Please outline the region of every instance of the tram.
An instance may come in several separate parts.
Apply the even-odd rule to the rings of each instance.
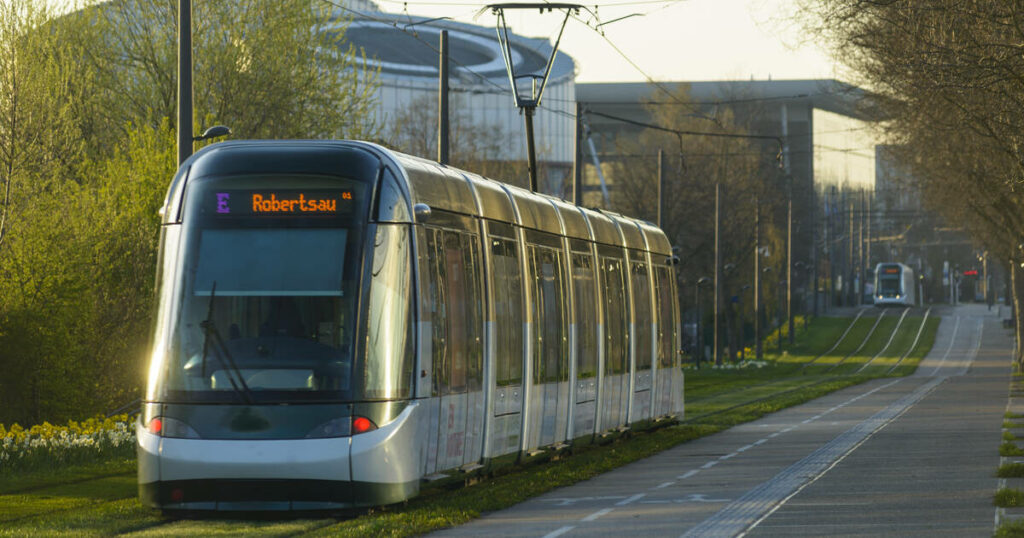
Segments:
[[[367,143],[347,141],[235,141],[207,146],[184,163],[171,183],[162,213],[155,333],[145,397],[137,429],[138,485],[143,504],[167,510],[324,510],[395,503],[417,494],[422,482],[590,439],[643,422],[682,415],[684,406],[673,254],[665,233],[649,223],[572,204]]]
[[[881,263],[876,266],[875,272],[874,295],[874,305],[879,306],[896,305],[911,306],[916,305],[916,283],[913,270],[907,265],[900,263]]]

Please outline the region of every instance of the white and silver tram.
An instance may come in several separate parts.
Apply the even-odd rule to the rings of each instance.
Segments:
[[[916,283],[913,270],[907,265],[900,263],[881,263],[876,266],[874,288],[874,304],[878,306],[895,305],[912,306],[916,304]]]
[[[416,494],[422,480],[569,443],[643,421],[683,414],[683,377],[679,362],[678,308],[669,241],[649,223],[581,208],[464,172],[360,142],[252,141],[217,143],[189,158],[174,178],[163,209],[156,328],[147,389],[138,427],[139,490],[145,504],[167,510],[311,510],[394,503]]]

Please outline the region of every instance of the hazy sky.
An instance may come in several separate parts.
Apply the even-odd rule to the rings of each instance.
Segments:
[[[569,19],[560,48],[576,59],[579,82],[645,81],[645,74],[657,80],[679,81],[684,80],[761,79],[836,78],[836,68],[826,51],[812,43],[804,43],[799,27],[788,18],[794,9],[792,0],[686,0],[668,1],[646,0],[615,0],[598,4],[597,11],[605,37],[578,21]],[[411,15],[449,16],[459,21],[494,27],[495,17],[488,12],[473,18],[479,7],[465,0],[377,0],[379,6],[386,12],[401,13],[406,8]],[[547,37],[553,41],[563,17],[559,12],[540,14],[535,10],[507,12],[506,16],[516,34],[534,37]],[[609,22],[635,13],[640,14],[615,22]],[[584,12],[579,18],[586,20],[593,18]]]
[[[826,51],[812,43],[805,43],[798,25],[791,21],[795,0],[599,0],[596,10],[604,36],[577,20],[569,19],[560,48],[576,60],[579,82],[645,81],[647,77],[667,81],[741,79],[837,78],[837,69]],[[374,0],[383,11],[433,17],[447,16],[459,21],[494,27],[495,17],[488,12],[475,17],[483,3],[470,0]],[[562,19],[560,12],[538,14],[536,10],[506,12],[513,31],[523,36],[555,38]],[[46,0],[55,6],[74,4],[74,0]],[[579,18],[596,26],[590,13],[582,13]],[[482,0],[493,2],[507,2],[512,0]]]

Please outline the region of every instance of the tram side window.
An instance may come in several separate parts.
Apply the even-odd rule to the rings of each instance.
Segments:
[[[565,307],[565,282],[561,251],[543,246],[529,245],[534,285],[534,321],[537,336],[535,341],[534,358],[535,371],[534,376],[534,383],[565,381],[568,377],[566,330],[567,314]]]
[[[597,306],[595,298],[594,265],[591,254],[572,253],[573,277],[576,307],[577,353],[577,376],[582,379],[597,377]]]
[[[479,248],[473,235],[455,231],[426,228],[421,236],[425,250],[423,274],[432,328],[433,394],[440,395],[477,390],[482,386],[482,313],[480,279],[477,271],[479,267]]]
[[[491,246],[494,282],[496,354],[496,382],[498,386],[514,385],[522,383],[523,357],[523,307],[521,270],[517,246],[513,240],[502,238],[492,238]]]
[[[605,374],[621,374],[627,371],[627,329],[623,263],[621,259],[602,257],[601,262],[602,288],[605,293],[605,347],[606,353]]]
[[[674,349],[676,322],[673,315],[672,292],[670,279],[671,273],[668,267],[660,266],[656,270],[657,281],[656,296],[658,315],[658,355],[660,368],[669,368],[673,366],[673,361],[676,354]]]
[[[636,370],[650,370],[652,361],[651,354],[651,324],[652,318],[650,300],[650,282],[646,263],[633,262],[632,266],[633,290],[633,300],[635,311],[636,340],[635,344],[636,352]]]
[[[367,358],[365,366],[364,390],[367,398],[405,398],[410,397],[413,361],[412,338],[409,337],[411,325],[411,292],[409,235],[406,227],[402,225],[379,225],[376,234],[369,301],[367,348]]]

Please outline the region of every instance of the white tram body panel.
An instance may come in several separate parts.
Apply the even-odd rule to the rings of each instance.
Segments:
[[[138,428],[139,488],[144,503],[167,510],[300,510],[388,504],[415,495],[422,481],[599,437],[608,432],[684,413],[683,378],[679,357],[679,313],[671,248],[665,235],[653,225],[611,213],[587,210],[492,180],[366,143],[341,141],[239,141],[205,147],[184,164],[173,181],[163,211],[157,323],[147,394]]]
[[[874,305],[879,306],[895,305],[902,306],[914,306],[916,302],[916,291],[917,283],[912,269],[907,265],[900,263],[881,263],[876,266],[874,288]]]

